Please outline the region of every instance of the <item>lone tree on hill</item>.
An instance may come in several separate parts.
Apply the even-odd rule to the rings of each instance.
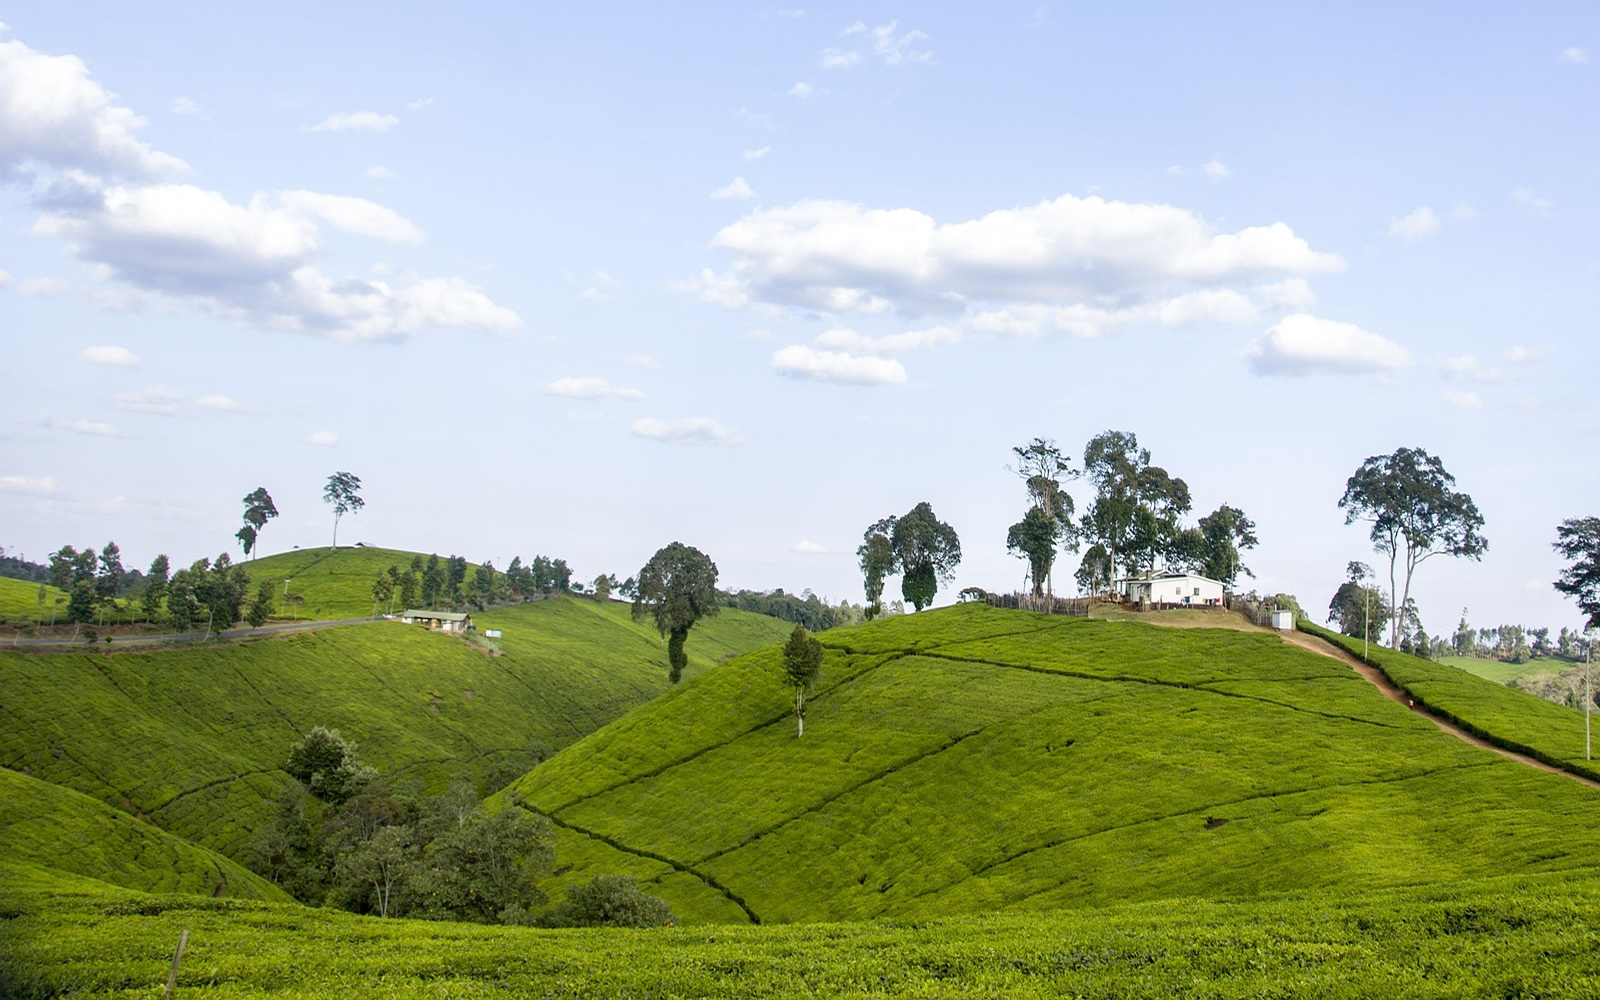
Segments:
[[[705,553],[676,541],[657,551],[639,572],[637,590],[631,613],[635,620],[652,618],[661,635],[667,636],[671,684],[679,684],[687,659],[684,646],[689,630],[700,618],[713,616],[719,612],[716,590],[717,568]]]
[[[1012,448],[1018,463],[1013,470],[1025,483],[1030,506],[1023,519],[1008,530],[1007,550],[1025,557],[1029,562],[1033,596],[1053,595],[1053,563],[1064,542],[1074,548],[1074,500],[1063,490],[1062,479],[1077,477],[1055,442],[1036,437],[1026,445]]]
[[[870,621],[882,612],[882,595],[886,577],[897,569],[891,536],[896,518],[892,516],[881,520],[868,527],[864,533],[864,539],[857,552],[864,579],[866,602],[864,617]]]
[[[333,474],[328,478],[322,499],[333,506],[335,516],[333,538],[333,547],[337,548],[337,529],[340,518],[347,513],[358,513],[364,506],[364,501],[360,496],[361,481],[356,475],[341,471]]]
[[[1204,576],[1217,580],[1231,588],[1240,573],[1253,577],[1253,573],[1241,562],[1239,550],[1253,548],[1258,544],[1254,523],[1240,509],[1224,504],[1215,511],[1199,519],[1198,527],[1201,544],[1199,569]]]
[[[805,695],[814,685],[819,676],[823,655],[821,643],[802,626],[796,625],[785,645],[783,653],[783,668],[786,679],[795,689],[795,712],[797,723],[797,738],[803,737],[805,710]]]
[[[279,513],[268,491],[263,487],[258,487],[243,498],[244,510],[243,514],[244,526],[236,535],[240,540],[246,556],[252,556],[256,549],[260,535],[269,520],[277,517]]]
[[[902,571],[902,592],[905,599],[913,604],[915,610],[920,611],[931,604],[936,594],[939,581],[948,583],[961,559],[960,541],[955,531],[949,524],[938,520],[929,503],[921,502],[906,514],[895,520],[890,537],[895,559]]]
[[[1572,562],[1561,573],[1554,585],[1559,592],[1576,599],[1579,608],[1586,616],[1586,629],[1600,628],[1600,517],[1566,519],[1557,527],[1557,540],[1552,545],[1558,553]]]
[[[1479,560],[1489,545],[1480,532],[1484,521],[1470,495],[1454,491],[1455,481],[1439,460],[1422,449],[1400,448],[1390,455],[1369,457],[1348,480],[1346,489],[1337,506],[1346,511],[1346,525],[1361,520],[1372,523],[1370,536],[1376,551],[1389,557],[1391,608],[1391,648],[1398,648],[1402,613],[1410,601],[1409,592],[1414,571],[1420,563],[1439,553]],[[1404,589],[1396,595],[1396,567],[1403,567]]]

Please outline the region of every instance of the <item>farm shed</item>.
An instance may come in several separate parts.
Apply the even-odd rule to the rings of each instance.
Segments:
[[[431,630],[447,632],[466,632],[471,626],[470,615],[465,613],[413,610],[407,609],[401,616],[401,622],[420,625]]]
[[[1127,578],[1118,581],[1118,590],[1132,603],[1143,601],[1156,606],[1219,606],[1223,604],[1225,587],[1221,582],[1195,574],[1168,572],[1145,577]]]

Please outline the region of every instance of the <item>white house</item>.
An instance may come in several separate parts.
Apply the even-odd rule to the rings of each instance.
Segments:
[[[1221,606],[1224,601],[1224,586],[1221,582],[1191,573],[1164,572],[1150,577],[1125,578],[1116,582],[1118,589],[1131,603],[1143,601],[1155,606]]]
[[[432,630],[448,632],[466,632],[471,626],[470,614],[460,613],[408,609],[401,616],[401,622],[408,624],[416,624]]]

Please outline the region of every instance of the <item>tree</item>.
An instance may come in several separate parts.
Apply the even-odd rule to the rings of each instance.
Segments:
[[[260,583],[257,592],[246,613],[245,620],[252,628],[258,628],[264,625],[273,611],[274,597],[274,584],[272,580],[263,579]]]
[[[656,552],[639,572],[637,594],[632,605],[632,617],[636,620],[652,618],[661,635],[668,637],[670,681],[678,684],[688,659],[683,649],[688,633],[698,619],[716,615],[719,609],[716,590],[717,568],[709,558],[697,549],[675,541]]]
[[[677,921],[669,906],[662,900],[639,890],[635,877],[619,875],[599,875],[585,884],[567,886],[565,900],[540,916],[537,923],[545,927],[587,927],[606,926],[640,928],[675,925]]]
[[[1084,452],[1084,474],[1094,486],[1097,495],[1081,518],[1081,528],[1085,536],[1099,544],[1110,564],[1111,576],[1115,581],[1117,564],[1128,548],[1138,508],[1137,494],[1141,470],[1149,465],[1149,451],[1139,449],[1136,436],[1130,432],[1106,431],[1090,439]]]
[[[1329,605],[1328,622],[1337,622],[1340,633],[1355,637],[1364,637],[1369,642],[1381,641],[1383,623],[1389,620],[1391,611],[1387,600],[1381,591],[1366,584],[1372,573],[1371,568],[1357,560],[1347,564],[1347,580],[1339,587]]]
[[[1398,649],[1401,613],[1410,599],[1410,588],[1415,569],[1424,561],[1439,554],[1480,560],[1489,545],[1481,533],[1483,519],[1469,494],[1454,491],[1455,480],[1437,459],[1421,449],[1400,448],[1390,455],[1369,457],[1350,478],[1338,506],[1346,512],[1346,525],[1359,520],[1371,522],[1370,537],[1377,552],[1388,556],[1391,606],[1390,646]],[[1396,593],[1397,566],[1403,570],[1404,588]]]
[[[1580,611],[1586,616],[1585,630],[1600,627],[1600,517],[1585,517],[1564,520],[1557,528],[1557,540],[1552,544],[1555,551],[1571,563],[1562,572],[1553,587],[1563,594],[1575,599]]]
[[[605,604],[609,599],[614,583],[614,578],[604,573],[594,578],[592,592],[596,603]]]
[[[463,599],[463,585],[465,581],[468,567],[468,563],[464,556],[452,555],[445,561],[446,581],[446,593],[449,600],[455,605],[459,605]]]
[[[249,558],[254,550],[257,534],[257,530],[252,526],[246,523],[236,532],[235,536],[239,541],[244,555]]]
[[[1053,595],[1053,586],[1050,582],[1053,564],[1062,536],[1062,522],[1055,519],[1041,507],[1030,507],[1021,521],[1011,526],[1006,539],[1007,551],[1028,559],[1032,594],[1036,597],[1043,596],[1048,589]]]
[[[1057,552],[1064,542],[1072,544],[1075,507],[1073,499],[1063,488],[1062,479],[1077,476],[1054,441],[1036,437],[1026,445],[1012,448],[1018,464],[1012,470],[1024,482],[1030,506],[1022,521],[1012,526],[1007,537],[1007,549],[1028,559],[1034,597],[1048,592],[1053,596],[1052,568]]]
[[[208,608],[208,633],[214,628],[219,632],[230,627],[239,620],[248,590],[249,578],[243,566],[233,564],[227,553],[222,553],[211,564],[202,559],[191,566],[193,597]]]
[[[121,590],[123,581],[126,574],[120,559],[120,550],[114,541],[109,541],[103,548],[99,556],[95,584],[98,601],[107,608],[114,608],[116,599]]]
[[[72,585],[67,606],[67,620],[76,625],[88,624],[94,621],[99,605],[99,599],[94,584],[91,580],[80,579]]]
[[[1086,550],[1075,578],[1081,592],[1092,594],[1108,590],[1114,585],[1114,567],[1110,553],[1101,543],[1095,543]]]
[[[869,621],[882,613],[883,607],[881,600],[886,577],[897,570],[893,544],[891,538],[896,518],[891,516],[875,523],[866,529],[862,543],[857,552],[859,563],[863,573],[866,600],[865,617]]]
[[[380,828],[369,838],[357,841],[351,849],[339,855],[336,867],[340,878],[359,883],[370,889],[380,917],[388,917],[395,892],[410,872],[416,853],[410,828],[400,825],[388,825]]]
[[[333,547],[337,549],[337,529],[340,518],[348,513],[358,513],[366,503],[359,494],[362,482],[358,477],[348,472],[341,471],[330,475],[325,486],[323,500],[332,505],[335,516],[333,538]]]
[[[492,601],[495,589],[495,581],[498,574],[492,564],[491,559],[486,561],[476,568],[470,586],[470,601],[476,610],[484,610]]]
[[[476,809],[455,829],[448,829],[427,846],[423,868],[413,876],[414,892],[425,916],[489,923],[543,902],[545,898],[535,881],[548,870],[553,858],[548,821],[513,804],[493,814]]]
[[[251,555],[255,551],[257,539],[269,520],[277,517],[279,513],[270,495],[264,487],[258,487],[243,498],[245,528],[249,528],[249,541],[245,543],[245,532],[242,528],[238,535],[244,545],[246,556]],[[359,487],[358,479],[354,486]]]
[[[1205,576],[1223,583],[1231,588],[1240,573],[1253,577],[1255,575],[1240,561],[1240,550],[1252,548],[1258,544],[1254,523],[1238,508],[1224,504],[1215,511],[1199,520],[1199,532],[1202,540],[1200,572]]]
[[[357,747],[354,742],[345,740],[338,731],[317,726],[292,748],[284,769],[314,795],[333,804],[341,804],[361,785],[373,779],[376,772],[360,762],[356,755]]]
[[[938,520],[929,503],[924,501],[917,504],[911,511],[895,520],[890,536],[895,561],[902,571],[902,594],[918,612],[930,605],[935,597],[939,581],[948,583],[961,559],[960,543],[955,530],[946,523]]]
[[[783,652],[783,667],[785,678],[795,691],[795,712],[797,723],[797,738],[803,737],[803,730],[805,714],[805,695],[814,685],[819,676],[823,655],[823,649],[820,642],[810,634],[804,626],[796,625],[785,645]]]
[[[445,583],[445,575],[437,554],[430,554],[421,576],[421,595],[423,602],[427,607],[432,608],[436,606]]]

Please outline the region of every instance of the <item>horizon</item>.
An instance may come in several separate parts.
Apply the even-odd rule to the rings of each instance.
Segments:
[[[63,545],[117,541],[129,568],[238,553],[241,497],[264,485],[283,514],[261,534],[262,555],[328,545],[334,526],[320,490],[335,470],[359,475],[367,508],[340,520],[339,542],[462,556],[504,569],[513,556],[566,558],[577,580],[633,575],[657,548],[678,539],[712,557],[723,589],[784,590],[862,603],[855,549],[867,524],[926,500],[960,535],[965,559],[937,604],[968,586],[1017,590],[1027,568],[1003,543],[1028,503],[1010,451],[1037,436],[1055,440],[1080,469],[1084,442],[1105,429],[1127,430],[1193,492],[1191,521],[1228,502],[1255,520],[1260,541],[1235,589],[1293,593],[1317,622],[1353,559],[1386,573],[1362,525],[1345,526],[1337,500],[1361,461],[1406,445],[1436,454],[1485,515],[1483,561],[1429,559],[1412,586],[1429,634],[1451,635],[1464,606],[1473,625],[1579,626],[1584,616],[1551,586],[1564,564],[1550,547],[1562,519],[1595,515],[1596,473],[1571,457],[1600,427],[1579,375],[1599,361],[1588,331],[1600,291],[1592,186],[1597,25],[1587,5],[1452,11],[1418,5],[1139,13],[1031,3],[1002,7],[834,5],[685,13],[654,8],[438,11],[415,4],[234,9],[20,4],[0,31],[0,365],[0,546],[39,563]],[[1089,488],[1068,482],[1081,514]]]

